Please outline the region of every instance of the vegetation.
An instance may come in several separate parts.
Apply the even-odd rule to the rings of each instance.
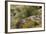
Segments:
[[[37,27],[41,27],[41,23],[42,25],[41,20],[42,16],[41,18],[42,13],[41,9],[43,8],[40,6],[32,6],[22,5],[24,6],[16,5],[11,5],[10,9],[11,7],[10,11],[11,9],[11,28],[32,28]],[[39,12],[39,10],[40,10],[40,11]]]

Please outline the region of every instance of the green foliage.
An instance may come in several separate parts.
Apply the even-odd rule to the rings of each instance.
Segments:
[[[12,14],[14,10],[15,11],[16,11],[17,18],[18,17],[23,18],[28,17],[34,15],[39,15],[40,12],[38,11],[39,7],[38,9],[39,6],[24,6],[26,5],[22,6],[21,8],[19,7],[14,8],[16,9],[11,9]]]
[[[29,19],[29,21],[27,18],[30,16],[34,16],[39,15],[37,16],[41,15],[41,12],[37,11],[43,7],[39,6],[25,6],[27,5],[19,6],[14,6],[16,5],[13,6],[12,4],[11,9],[11,13],[14,15],[15,12],[15,16],[10,17],[13,18],[11,22],[12,22],[11,25],[12,23],[11,27],[16,28],[16,24],[20,23],[19,27],[20,25],[20,28],[29,28],[32,27],[30,28],[35,27],[40,24],[35,21]],[[27,19],[26,22],[23,24],[22,25],[19,21],[20,19]]]

